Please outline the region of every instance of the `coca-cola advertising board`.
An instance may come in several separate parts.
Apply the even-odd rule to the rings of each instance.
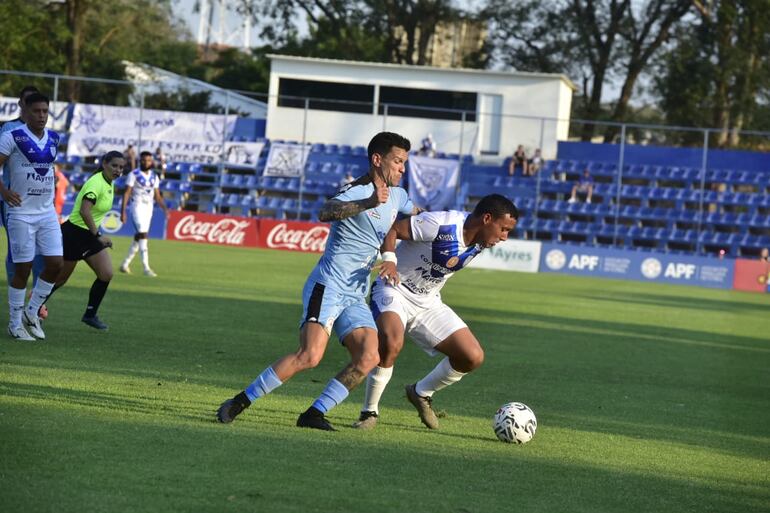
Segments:
[[[258,247],[258,223],[256,219],[247,217],[235,217],[185,211],[169,211],[166,233],[166,239],[173,240],[188,241],[239,247]]]
[[[331,225],[318,223],[277,220],[259,219],[259,247],[273,249],[322,253],[325,248]]]

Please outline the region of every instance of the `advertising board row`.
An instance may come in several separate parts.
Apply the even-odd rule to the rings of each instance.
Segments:
[[[474,268],[535,273],[535,272],[558,273],[664,283],[693,285],[711,288],[733,289],[762,292],[767,290],[767,279],[770,266],[765,262],[742,259],[719,259],[629,250],[543,243],[538,241],[508,240],[482,252],[469,266]],[[324,251],[329,232],[329,224],[306,222],[238,217],[183,211],[170,211],[164,234],[160,231],[163,224],[162,212],[155,212],[150,237],[240,247],[250,247],[319,253]],[[131,228],[120,225],[119,215],[106,230],[111,233],[131,235]]]

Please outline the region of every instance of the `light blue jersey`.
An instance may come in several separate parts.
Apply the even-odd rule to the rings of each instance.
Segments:
[[[334,329],[341,341],[354,329],[363,327],[376,330],[376,325],[366,302],[370,284],[369,279],[370,271],[377,258],[381,244],[399,213],[411,214],[414,206],[403,188],[391,187],[388,202],[348,218],[333,223],[324,253],[306,281],[303,291],[303,311],[301,325],[307,322],[316,322],[322,325],[329,334]],[[371,197],[375,191],[370,177],[367,175],[343,187],[334,199],[342,201],[357,201]]]
[[[340,221],[333,222],[325,251],[309,278],[341,293],[365,297],[368,293],[370,271],[376,260],[383,240],[399,213],[410,215],[414,207],[405,190],[399,187],[389,187],[390,196],[387,202],[376,207]],[[343,187],[334,199],[342,201],[357,201],[371,197],[374,193],[374,186],[369,175],[366,175]]]

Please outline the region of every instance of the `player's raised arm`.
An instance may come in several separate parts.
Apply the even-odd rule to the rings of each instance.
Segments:
[[[384,184],[375,184],[374,193],[369,197],[364,199],[348,201],[342,200],[337,197],[327,200],[323,206],[319,214],[319,220],[323,222],[339,221],[356,215],[364,211],[377,206],[388,201],[389,193],[388,187]]]

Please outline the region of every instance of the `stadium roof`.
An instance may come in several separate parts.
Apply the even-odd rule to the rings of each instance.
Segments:
[[[512,71],[482,70],[470,68],[449,68],[429,66],[386,63],[332,59],[275,54],[268,54],[267,57],[276,60],[283,60],[301,62],[311,62],[337,64],[372,68],[405,69],[411,69],[431,72],[484,75],[490,76],[507,77],[558,78],[574,91],[578,90],[576,86],[565,74]]]

